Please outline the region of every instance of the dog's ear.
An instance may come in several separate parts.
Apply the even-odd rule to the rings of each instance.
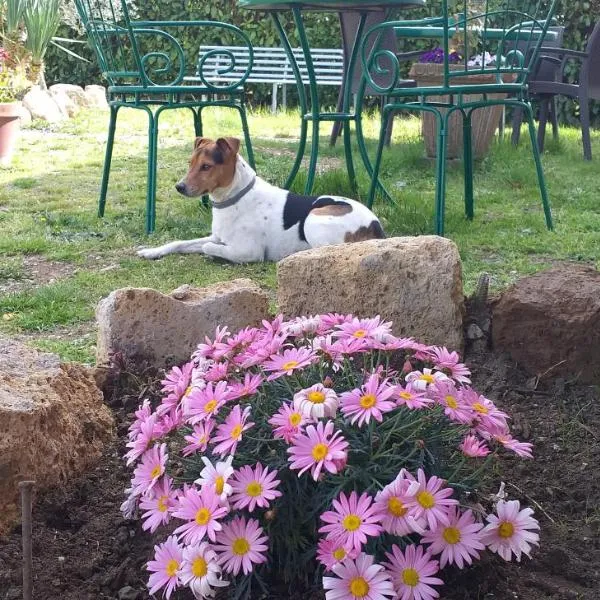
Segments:
[[[198,149],[206,139],[207,138],[201,137],[196,137],[195,139],[194,146],[194,150]]]
[[[231,136],[226,138],[219,138],[216,142],[217,148],[221,151],[224,156],[237,155],[240,147],[240,140]]]

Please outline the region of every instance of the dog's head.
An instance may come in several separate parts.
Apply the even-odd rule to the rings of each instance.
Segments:
[[[232,137],[220,138],[215,141],[204,137],[197,137],[194,144],[194,148],[187,175],[175,185],[176,191],[188,197],[195,197],[210,193],[216,189],[226,187],[231,184],[235,171],[237,156],[241,141]]]

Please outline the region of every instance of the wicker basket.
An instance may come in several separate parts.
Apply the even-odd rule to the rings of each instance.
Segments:
[[[488,152],[492,139],[498,127],[500,118],[502,114],[502,106],[495,105],[477,109],[472,116],[472,138],[474,158],[482,158]],[[413,63],[410,73],[410,77],[417,81],[418,86],[443,86],[443,65],[434,63]],[[463,140],[462,117],[461,112],[457,111],[450,116],[447,138],[447,159],[461,158],[463,154]],[[422,134],[424,139],[427,157],[436,157],[436,122],[433,114],[424,111],[422,115]],[[488,75],[473,75],[466,77],[456,77],[451,80],[451,85],[495,83],[496,79],[494,74]],[[464,102],[476,101],[482,98],[480,94],[463,94]],[[446,96],[428,96],[429,101],[448,102],[450,97]],[[507,94],[487,94],[491,98],[505,98]],[[463,69],[463,65],[449,65],[451,70]],[[440,109],[443,114],[446,109]]]

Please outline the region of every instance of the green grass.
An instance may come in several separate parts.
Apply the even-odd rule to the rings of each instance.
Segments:
[[[210,230],[210,214],[196,201],[178,196],[173,185],[185,172],[193,140],[185,113],[163,116],[159,149],[157,231],[151,238],[144,235],[146,164],[146,122],[140,113],[123,111],[118,126],[105,219],[96,218],[96,206],[106,138],[107,114],[89,111],[63,125],[43,128],[39,123],[24,131],[12,167],[0,172],[0,331],[28,336],[36,346],[59,353],[63,358],[88,362],[93,359],[93,313],[98,300],[119,286],[153,287],[165,292],[186,283],[200,286],[237,277],[250,277],[270,291],[276,286],[274,264],[230,265],[197,256],[172,256],[150,263],[135,256],[135,247],[204,235]],[[556,227],[555,232],[546,231],[529,144],[513,148],[508,141],[495,143],[487,158],[476,166],[474,222],[465,221],[462,203],[463,177],[460,163],[450,165],[447,195],[446,235],[457,243],[462,257],[466,292],[471,290],[480,272],[488,271],[497,290],[521,276],[565,260],[598,264],[600,257],[600,176],[596,160],[589,163],[582,161],[579,130],[562,128],[560,143],[550,142],[543,159]],[[388,235],[413,235],[433,232],[434,163],[424,158],[417,119],[396,120],[392,148],[383,155],[382,178],[395,199],[393,206],[379,200],[375,210],[382,219]],[[281,186],[290,169],[297,144],[298,120],[296,114],[254,113],[250,118],[259,174]],[[330,148],[327,142],[328,128],[323,127],[322,158],[314,192],[351,194],[343,166],[343,147]],[[210,113],[204,130],[210,135],[239,135],[239,122],[224,109]],[[21,280],[37,279],[28,272],[27,258],[30,254],[46,263],[50,273],[38,286]],[[374,152],[378,123],[374,116],[365,122],[370,151]],[[359,185],[364,194],[368,185],[367,175],[359,170]],[[593,152],[600,154],[599,135],[593,137]],[[300,172],[295,188],[301,189],[306,173]]]

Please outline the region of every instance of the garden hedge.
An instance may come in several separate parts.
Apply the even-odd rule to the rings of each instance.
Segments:
[[[271,20],[262,12],[239,9],[235,0],[213,0],[209,3],[199,0],[142,0],[137,6],[138,18],[148,20],[175,20],[206,19],[234,23],[246,32],[255,46],[275,46],[280,44]],[[76,50],[91,61],[86,63],[68,55],[57,48],[51,46],[47,54],[46,76],[49,84],[60,82],[80,84],[103,83],[90,47],[77,45]],[[600,14],[600,0],[560,0],[556,16],[557,20],[566,27],[565,46],[574,49],[583,50],[588,36]],[[307,13],[306,20],[309,38],[315,47],[334,47],[339,44],[339,24],[335,13]],[[189,61],[194,62],[199,44],[215,42],[222,39],[198,38],[197,32],[187,29],[181,31],[183,46]],[[559,102],[559,115],[562,123],[578,123],[578,106],[567,98],[561,98]],[[270,86],[253,86],[250,101],[254,104],[266,104],[270,97]],[[439,13],[442,0],[428,0],[426,9],[411,10],[406,13],[413,17]],[[82,33],[63,25],[58,36],[82,39]],[[428,41],[407,41],[402,42],[404,50],[410,50],[427,47]],[[575,61],[567,65],[568,80],[576,81],[579,67]],[[600,103],[592,105],[592,117],[595,124],[600,124]],[[294,45],[298,45],[291,19],[287,19],[287,28]],[[333,102],[337,93],[331,88],[324,88],[325,100]],[[525,10],[528,4],[534,5],[534,0],[525,0]]]

